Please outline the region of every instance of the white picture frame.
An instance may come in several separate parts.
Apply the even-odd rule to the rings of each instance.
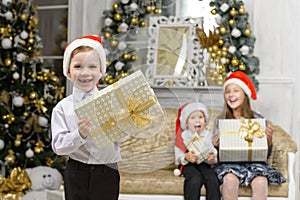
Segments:
[[[203,18],[179,17],[172,16],[170,17],[161,16],[157,17],[149,17],[149,31],[150,37],[148,41],[147,63],[148,67],[145,74],[147,78],[153,85],[174,86],[205,86],[205,71],[203,49],[200,44],[196,32],[196,27],[202,28],[203,24]]]

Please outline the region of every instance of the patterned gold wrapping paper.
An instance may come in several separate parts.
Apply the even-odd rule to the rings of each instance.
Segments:
[[[157,133],[164,126],[164,113],[152,89],[141,71],[140,70],[99,91],[90,98],[83,100],[82,102],[75,106],[75,112],[79,118],[89,118],[91,121],[92,127],[91,125],[90,135],[98,147],[100,148],[106,145],[120,140],[130,135],[137,137],[147,137],[152,136]]]
[[[261,161],[265,162],[267,159],[267,154],[268,150],[267,139],[265,134],[266,120],[264,119],[226,119],[222,120],[219,120],[220,142],[219,149],[219,158],[220,162],[252,162]]]
[[[198,157],[197,162],[199,164],[206,160],[208,157],[210,152],[212,152],[212,150],[210,149],[208,144],[200,137],[196,134],[192,137],[192,138],[187,144],[186,146],[189,151],[193,150]]]

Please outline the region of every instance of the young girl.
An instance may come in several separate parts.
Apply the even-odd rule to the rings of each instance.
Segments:
[[[205,129],[207,122],[208,124],[209,116],[208,111],[205,105],[201,103],[193,102],[195,103],[190,103],[183,106],[178,110],[178,117],[176,123],[176,131],[175,154],[175,163],[182,169],[182,173],[185,177],[184,186],[184,200],[200,200],[200,188],[204,185],[206,189],[206,199],[213,200],[219,200],[220,198],[219,182],[217,178],[213,167],[217,162],[217,151],[214,147],[212,141],[212,133]],[[201,163],[197,162],[198,158],[194,151],[189,151],[186,145],[192,138],[196,133],[207,145],[210,150],[208,157]]]
[[[78,38],[68,44],[64,52],[63,69],[64,74],[73,84],[73,90],[72,94],[60,101],[53,110],[51,122],[52,138],[52,147],[55,153],[59,155],[65,155],[69,157],[66,169],[64,173],[64,178],[65,200],[117,200],[119,195],[119,181],[120,177],[117,167],[117,162],[121,160],[119,143],[108,144],[100,150],[89,136],[89,130],[91,126],[89,119],[78,119],[74,110],[74,105],[88,96],[92,95],[98,91],[96,86],[101,76],[105,73],[106,61],[105,52],[103,47],[101,37],[90,35]]]
[[[222,195],[224,200],[238,200],[238,193],[239,185],[245,185],[243,186],[251,185],[252,191],[252,199],[257,200],[266,200],[268,195],[268,184],[277,184],[285,181],[286,179],[278,172],[273,168],[264,162],[244,162],[238,163],[224,163],[216,167],[216,172],[221,183],[223,183]],[[213,138],[214,144],[217,148],[219,144],[218,123],[218,119],[240,119],[241,117],[246,118],[263,118],[262,116],[252,110],[250,104],[250,98],[256,101],[256,92],[253,84],[246,74],[240,71],[237,71],[230,74],[230,75],[226,80],[223,86],[225,102],[223,113],[215,120],[215,134]],[[268,145],[268,155],[270,155],[272,148],[272,137],[273,129],[269,124],[266,128],[266,133]]]

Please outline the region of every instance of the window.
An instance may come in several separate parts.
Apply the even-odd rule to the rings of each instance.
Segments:
[[[67,25],[68,19],[68,0],[35,0],[34,2],[38,5],[39,29],[39,36],[41,37],[43,45],[42,53],[42,57],[44,61],[44,65],[49,65],[54,67],[54,70],[59,77],[65,82],[65,79],[62,72],[62,64],[64,48],[66,44],[67,40],[67,36],[68,30],[67,31],[68,23]]]

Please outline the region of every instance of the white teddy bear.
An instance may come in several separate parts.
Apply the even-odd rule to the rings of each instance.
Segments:
[[[47,198],[47,191],[50,190],[59,190],[62,183],[62,176],[60,172],[57,169],[45,166],[36,166],[38,167],[24,169],[25,170],[30,178],[31,182],[31,186],[30,188],[25,194],[22,198],[22,200],[42,200],[42,199],[46,200]]]

